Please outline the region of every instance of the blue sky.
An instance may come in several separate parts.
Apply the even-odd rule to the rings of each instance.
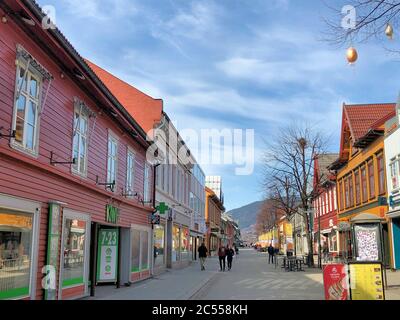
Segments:
[[[399,59],[387,53],[380,43],[371,42],[357,46],[360,58],[355,67],[348,67],[345,58],[345,48],[335,48],[320,40],[325,26],[321,17],[330,15],[331,11],[319,0],[70,0],[39,0],[40,5],[53,5],[56,9],[56,24],[82,55],[153,97],[164,99],[165,110],[177,124],[178,129],[192,128],[198,130],[205,128],[255,129],[255,174],[248,176],[236,176],[232,165],[205,165],[203,169],[207,175],[222,175],[226,206],[229,210],[262,198],[260,158],[265,147],[263,142],[281,127],[295,120],[306,120],[332,136],[330,150],[336,152],[338,147],[342,103],[368,103],[397,101]],[[396,46],[396,38],[392,45]]]

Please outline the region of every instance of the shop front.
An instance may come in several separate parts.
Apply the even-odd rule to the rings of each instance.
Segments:
[[[39,237],[40,203],[32,202],[27,200],[6,195],[0,193],[0,300],[5,299],[35,299],[38,243]]]
[[[161,221],[159,225],[154,225],[153,234],[153,242],[154,246],[153,250],[154,250],[153,254],[154,264],[154,269],[157,270],[165,267],[166,263],[166,240],[165,242],[166,236],[166,226],[164,221]],[[158,270],[154,272],[158,273]]]
[[[151,242],[151,228],[144,226],[136,225],[132,225],[131,232],[131,268],[130,266],[131,273],[130,278],[131,282],[138,281],[150,277],[150,266],[151,252],[153,251],[150,246]]]
[[[394,269],[400,269],[400,214],[399,212],[397,217],[393,217],[391,218],[392,238],[392,247],[394,260],[393,263]]]

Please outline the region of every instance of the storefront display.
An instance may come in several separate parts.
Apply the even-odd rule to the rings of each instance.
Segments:
[[[165,241],[165,227],[162,223],[161,225],[156,225],[155,224],[153,233],[154,235],[154,265],[156,266],[160,266],[164,265],[165,261],[165,253],[164,255],[165,247],[164,243]]]
[[[181,229],[177,226],[174,225],[173,227],[172,242],[172,262],[180,261],[180,231]]]
[[[86,232],[86,221],[66,218],[64,222],[64,234],[63,255],[62,286],[63,288],[71,286],[84,284],[85,276],[85,254]]]
[[[378,224],[372,224],[370,225],[354,225],[354,233],[356,244],[356,261],[380,261],[380,233]]]
[[[0,299],[10,299],[29,295],[30,278],[32,254],[32,237],[33,215],[5,210],[0,209]]]
[[[182,228],[181,231],[181,245],[180,249],[181,255],[181,260],[189,260],[189,254],[190,240],[189,229],[185,228]]]

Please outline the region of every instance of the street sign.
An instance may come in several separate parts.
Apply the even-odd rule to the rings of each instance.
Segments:
[[[163,202],[161,202],[156,208],[158,212],[162,215],[164,215],[169,209],[169,207]]]
[[[151,224],[156,225],[160,225],[160,216],[156,214],[152,214],[151,217]]]

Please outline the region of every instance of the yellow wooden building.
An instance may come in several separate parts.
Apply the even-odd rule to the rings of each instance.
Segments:
[[[338,222],[351,222],[362,214],[366,217],[375,217],[383,223],[383,242],[386,259],[386,263],[390,264],[390,238],[386,216],[388,209],[384,149],[384,138],[385,122],[395,115],[395,104],[343,105],[343,109],[340,148],[340,156],[329,168],[337,173],[337,190]],[[340,233],[340,239],[339,248],[341,255],[351,256],[351,232],[347,230]]]

